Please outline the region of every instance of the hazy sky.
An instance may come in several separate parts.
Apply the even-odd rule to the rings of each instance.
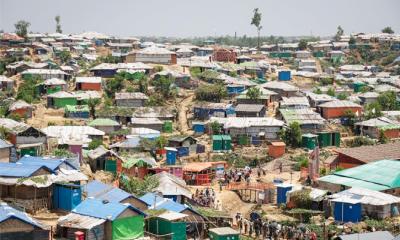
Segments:
[[[346,33],[355,32],[377,32],[386,26],[391,26],[396,32],[400,32],[400,0],[139,0],[0,0],[0,29],[7,31],[14,31],[14,23],[21,19],[28,20],[31,24],[30,30],[36,32],[55,32],[55,15],[60,14],[63,33],[79,33],[85,31],[94,31],[122,36],[196,36],[233,35],[236,31],[239,36],[245,35],[256,35],[256,29],[250,25],[253,8],[258,7],[262,13],[262,35],[282,35],[286,36],[303,35],[331,35],[335,32],[338,25],[342,26]]]

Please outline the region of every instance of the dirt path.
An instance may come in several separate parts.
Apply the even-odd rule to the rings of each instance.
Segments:
[[[188,107],[192,102],[194,98],[194,93],[190,93],[190,95],[184,98],[178,105],[178,126],[179,130],[182,135],[191,135],[192,133],[189,129],[187,115],[188,109],[189,111]]]

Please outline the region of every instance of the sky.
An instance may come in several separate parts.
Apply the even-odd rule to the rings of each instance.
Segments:
[[[236,31],[238,36],[256,36],[257,32],[255,27],[250,25],[253,9],[257,7],[262,14],[262,26],[261,35],[298,36],[310,35],[319,36],[329,36],[335,33],[338,25],[342,26],[346,34],[354,32],[379,32],[386,26],[391,26],[395,32],[400,33],[400,0],[139,0],[0,0],[0,29],[9,32],[14,30],[14,23],[22,19],[31,23],[29,30],[33,32],[55,32],[55,16],[60,14],[63,33],[80,33],[86,31],[94,31],[117,36],[157,36],[180,37],[211,36],[234,35]]]

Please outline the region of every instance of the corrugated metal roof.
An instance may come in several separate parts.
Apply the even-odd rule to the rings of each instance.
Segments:
[[[400,142],[396,142],[394,143],[382,144],[370,146],[365,146],[350,148],[345,148],[337,149],[336,152],[350,157],[366,163],[386,159],[400,159]]]
[[[116,100],[129,99],[134,99],[147,100],[148,98],[144,93],[140,92],[118,92],[120,93],[115,93],[115,98]]]
[[[320,114],[315,112],[308,108],[304,108],[306,109],[279,109],[280,112],[284,120],[287,124],[289,124],[293,122],[297,122],[302,125],[303,124],[317,124],[322,125],[325,123],[325,119],[322,118]]]
[[[95,119],[89,123],[88,122],[88,126],[93,126],[91,127],[100,126],[120,126],[120,124],[116,121],[111,119],[103,118],[97,118]]]
[[[224,124],[224,128],[243,128],[255,126],[263,126],[267,127],[272,126],[277,126],[279,127],[284,125],[285,124],[281,121],[274,118],[266,117],[231,117],[227,118],[211,117],[209,121],[210,122],[212,122],[216,121],[221,124]]]
[[[9,106],[9,110],[12,111],[24,108],[31,108],[32,110],[33,106],[30,104],[29,104],[26,102],[22,100],[19,100],[13,103]]]
[[[97,218],[78,214],[74,213],[69,213],[68,215],[60,217],[57,225],[63,227],[81,229],[85,229],[89,230],[96,226],[103,224],[106,221],[103,219]]]
[[[395,240],[393,235],[390,232],[386,231],[378,231],[374,232],[358,233],[353,234],[343,235],[339,235],[339,239],[344,240],[378,240],[376,239],[383,240]]]
[[[335,100],[333,101],[332,101],[320,104],[319,107],[331,108],[335,108],[352,107],[361,107],[360,105],[350,101],[342,100]]]
[[[5,148],[9,148],[13,146],[13,145],[6,141],[7,140],[0,139],[0,149]]]
[[[88,198],[81,203],[71,212],[83,215],[108,220],[114,220],[124,211],[129,208],[138,213],[142,215],[146,215],[143,212],[133,207],[129,204],[124,204],[112,202],[108,202],[98,199]]]
[[[182,179],[178,178],[175,176],[169,173],[165,172],[161,172],[155,175],[155,176],[158,180],[159,184],[155,190],[156,191],[160,192],[165,196],[176,196],[181,195],[186,197],[190,199],[192,198],[192,194],[190,190],[186,185],[186,182]]]
[[[76,77],[76,83],[101,83],[102,81],[101,77]]]
[[[84,186],[84,190],[87,194],[88,197],[91,197],[103,200],[107,200],[110,202],[115,202],[117,203],[122,201],[133,195],[121,189],[115,187],[111,185],[105,184],[99,181],[95,180],[90,182]]]
[[[34,226],[43,229],[44,227],[41,223],[29,216],[25,213],[9,206],[5,203],[4,202],[0,203],[0,223],[12,218],[18,219],[26,223]]]
[[[143,201],[149,206],[154,206],[154,203],[156,203],[156,204],[164,200],[164,198],[154,193],[146,193],[146,194],[139,198],[139,199]]]
[[[264,105],[260,104],[239,104],[235,107],[235,111],[238,112],[256,112],[258,113],[262,111],[265,107]]]

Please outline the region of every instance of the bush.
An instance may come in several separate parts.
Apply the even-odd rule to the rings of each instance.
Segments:
[[[228,95],[225,86],[221,84],[215,84],[211,85],[203,85],[199,86],[197,90],[195,91],[196,99],[200,101],[206,101],[219,102]]]
[[[290,200],[293,201],[294,204],[296,208],[309,209],[311,208],[312,202],[310,195],[311,190],[309,189],[302,189],[304,190],[296,191],[290,195]]]
[[[164,67],[163,69],[163,66],[159,65],[155,66],[154,65],[154,70],[155,72],[159,72],[163,71]]]
[[[375,141],[367,137],[359,136],[358,136],[353,139],[349,141],[349,146],[352,147],[366,146],[371,145],[375,145]]]
[[[95,149],[101,145],[103,145],[103,144],[102,140],[98,139],[94,139],[89,143],[88,148],[90,150],[91,150]]]
[[[289,127],[285,129],[282,129],[279,135],[280,135],[281,139],[288,145],[292,146],[293,147],[297,147],[301,146],[301,138],[302,134],[300,126],[301,125],[297,122],[294,122],[290,123]]]
[[[121,177],[121,181],[122,185],[121,188],[126,191],[135,195],[136,196],[141,196],[149,192],[155,191],[153,190],[158,187],[159,183],[158,179],[154,175],[152,176],[147,176],[143,179],[141,179],[133,177],[130,178],[126,177]]]

